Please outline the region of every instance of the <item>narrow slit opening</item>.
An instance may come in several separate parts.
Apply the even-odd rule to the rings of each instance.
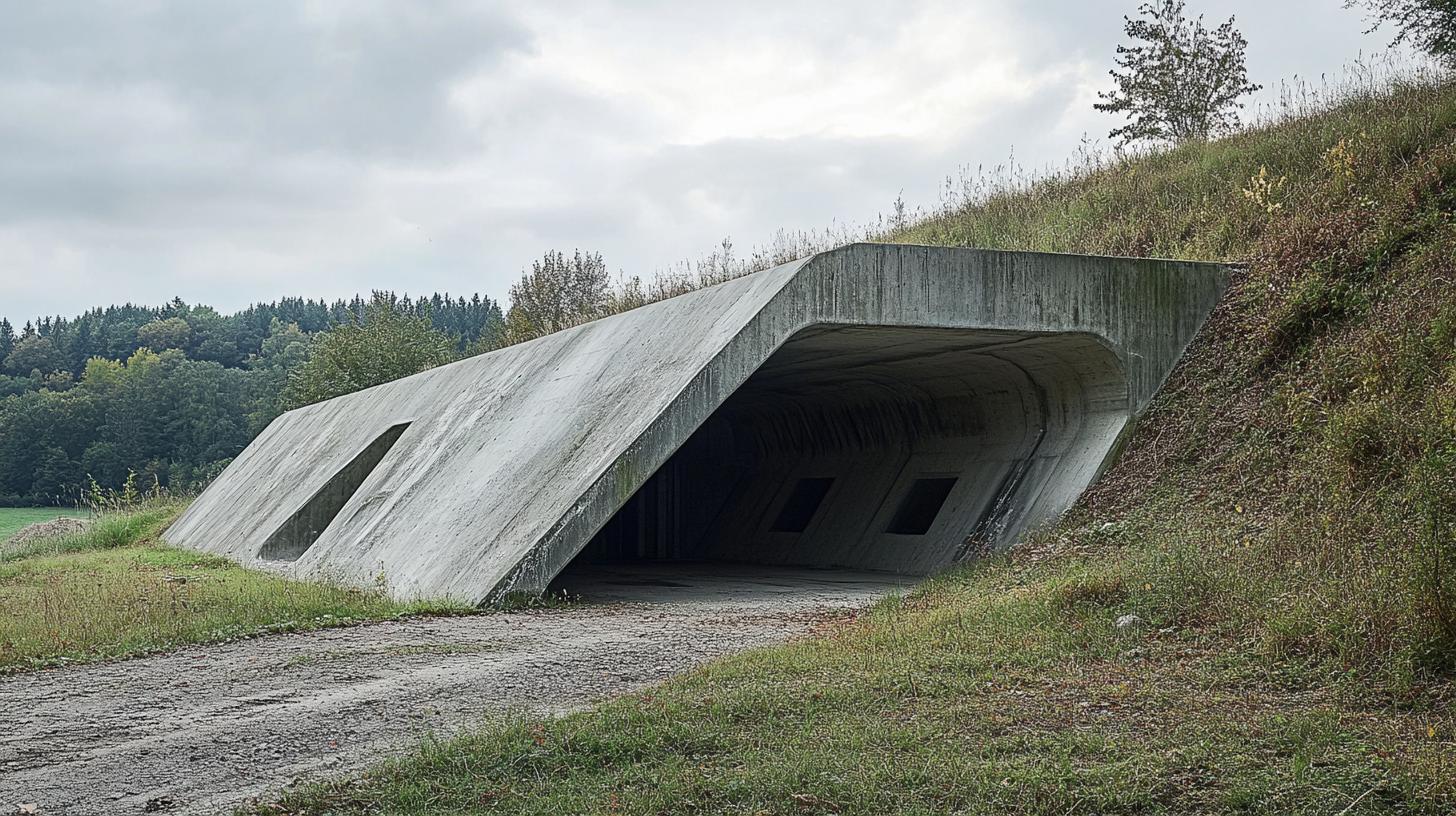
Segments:
[[[295,562],[311,547],[388,452],[411,423],[406,422],[392,426],[377,437],[333,476],[297,511],[284,522],[264,543],[259,552],[260,559]]]

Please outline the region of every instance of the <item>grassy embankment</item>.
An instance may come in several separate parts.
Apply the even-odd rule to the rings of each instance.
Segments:
[[[91,515],[89,511],[63,508],[43,507],[24,507],[18,508],[0,507],[0,544],[2,544],[22,529],[32,524],[49,521],[64,516],[83,518]]]
[[[356,778],[308,787],[259,812],[352,814],[569,813],[1450,813],[1456,810],[1456,539],[1456,85],[1355,96],[1318,115],[1299,117],[1208,144],[1102,165],[969,201],[903,230],[899,240],[950,245],[1238,260],[1250,263],[1152,409],[1126,456],[1070,518],[1012,558],[944,577],[818,638],[725,660],[658,689],[562,719],[504,721],[472,736],[434,744]],[[1114,621],[1127,613],[1147,623],[1119,630]]]
[[[84,533],[35,543],[0,556],[0,673],[51,666],[63,663],[121,657],[192,643],[213,642],[271,631],[298,631],[420,613],[461,611],[447,604],[399,604],[377,594],[295,582],[238,567],[225,559],[171,548],[158,542],[159,533],[181,511],[182,502],[155,499],[138,509],[105,513]]]

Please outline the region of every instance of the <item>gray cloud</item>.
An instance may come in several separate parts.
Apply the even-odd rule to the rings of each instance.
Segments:
[[[171,124],[227,142],[244,142],[261,149],[378,153],[415,156],[426,150],[463,149],[471,144],[445,103],[450,83],[466,73],[490,68],[511,52],[530,48],[530,35],[498,8],[461,3],[297,3],[274,0],[252,3],[117,3],[100,6],[66,3],[16,4],[9,9],[0,34],[0,73],[14,81],[50,86],[58,96],[155,96],[157,105],[170,108],[178,119]]]
[[[159,302],[176,295],[229,309],[282,295],[339,296],[371,288],[481,290],[500,297],[521,268],[547,248],[599,248],[614,267],[641,274],[705,252],[729,234],[743,251],[780,228],[813,230],[833,222],[870,220],[902,191],[912,204],[932,204],[943,179],[963,165],[997,164],[1012,152],[1029,167],[1057,162],[1112,124],[1089,110],[1133,2],[1031,3],[991,0],[692,3],[595,0],[407,3],[330,0],[228,4],[131,2],[7,4],[0,32],[0,312],[14,320],[126,300]],[[1206,3],[1211,19],[1236,13],[1250,41],[1250,72],[1266,85],[1296,73],[1315,77],[1384,42],[1333,0],[1274,3]]]

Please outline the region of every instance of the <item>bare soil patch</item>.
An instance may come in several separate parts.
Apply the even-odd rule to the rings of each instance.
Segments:
[[[34,523],[24,527],[4,541],[0,541],[0,554],[20,548],[35,541],[59,538],[78,534],[85,531],[91,524],[91,520],[65,516]]]

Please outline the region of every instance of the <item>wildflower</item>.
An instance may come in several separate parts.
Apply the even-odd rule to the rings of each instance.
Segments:
[[[1282,202],[1277,200],[1282,194],[1283,187],[1288,179],[1284,176],[1279,176],[1276,180],[1270,177],[1267,166],[1261,166],[1259,172],[1250,178],[1249,185],[1242,190],[1243,196],[1272,216],[1282,209]]]

